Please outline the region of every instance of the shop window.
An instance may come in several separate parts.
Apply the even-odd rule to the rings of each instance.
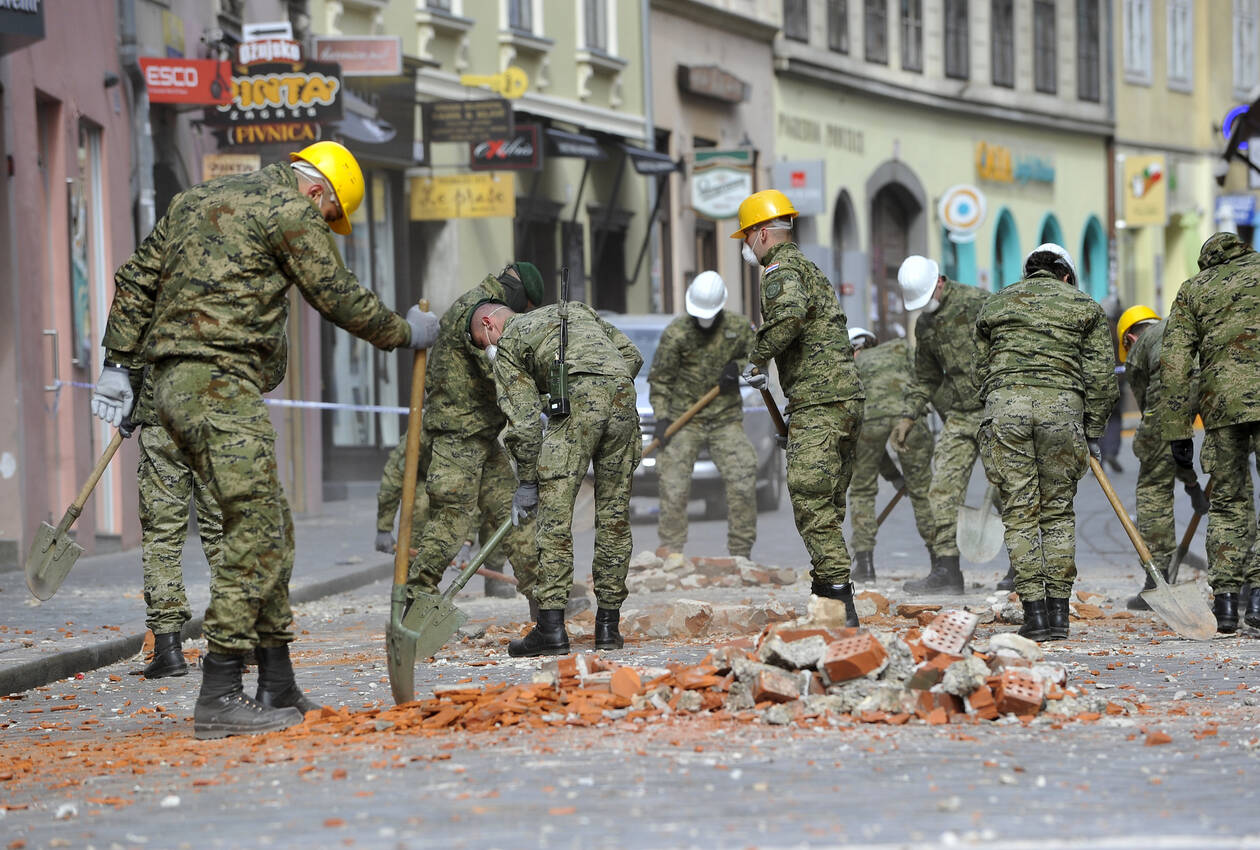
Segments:
[[[1151,64],[1152,60],[1151,37],[1152,17],[1150,0],[1124,0],[1122,12],[1123,16],[1123,40],[1122,45],[1125,82],[1149,85],[1151,80]]]
[[[1035,0],[1033,8],[1034,72],[1034,86],[1036,91],[1051,94],[1057,93],[1056,34],[1056,12],[1054,0]]]
[[[887,11],[887,0],[865,0],[864,15],[864,22],[865,58],[867,62],[886,64],[888,60]]]
[[[1260,0],[1233,0],[1233,36],[1234,50],[1233,63],[1234,93],[1237,97],[1245,99],[1250,97],[1250,92],[1260,78],[1260,56],[1257,51],[1260,47]]]
[[[783,0],[783,33],[786,38],[807,43],[809,39],[808,8],[808,0]]]
[[[945,0],[944,43],[945,65],[945,73],[948,78],[965,80],[969,78],[969,41],[968,0]]]
[[[1014,88],[1014,0],[992,0],[991,11],[991,60],[993,85]]]
[[[1076,0],[1076,58],[1077,96],[1079,100],[1096,103],[1100,101],[1100,19],[1099,0]]]
[[[994,238],[993,287],[994,291],[999,290],[1016,282],[1022,278],[1022,256],[1020,252],[1019,240],[1014,220],[1009,210],[1003,209],[998,215]]]
[[[922,0],[901,0],[900,9],[901,59],[901,67],[905,70],[921,72],[923,68],[922,34],[923,29],[922,10]]]
[[[843,54],[848,54],[849,50],[848,15],[848,0],[827,0],[827,9],[828,46],[830,50]]]

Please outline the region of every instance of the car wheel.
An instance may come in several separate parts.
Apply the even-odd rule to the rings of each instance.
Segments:
[[[785,473],[781,466],[777,465],[772,466],[772,471],[766,484],[756,490],[756,504],[758,512],[769,512],[778,510],[781,500]]]

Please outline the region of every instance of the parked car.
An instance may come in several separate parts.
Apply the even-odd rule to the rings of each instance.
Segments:
[[[760,512],[778,509],[785,482],[785,461],[775,439],[774,426],[760,392],[741,384],[744,415],[744,428],[757,454],[757,507]],[[625,333],[642,352],[645,364],[636,380],[637,402],[645,446],[651,441],[655,418],[650,402],[647,378],[656,349],[664,329],[676,317],[663,314],[605,314],[604,318]],[[693,466],[691,499],[704,499],[706,517],[718,518],[726,515],[724,483],[708,451],[704,448]],[[633,496],[659,498],[657,467],[658,452],[654,452],[635,470]]]

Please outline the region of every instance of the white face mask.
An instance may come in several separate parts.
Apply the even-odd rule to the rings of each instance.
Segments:
[[[497,356],[498,345],[492,344],[488,344],[485,349],[485,353],[489,361],[493,363]]]
[[[755,267],[760,266],[760,261],[747,242],[744,242],[742,246],[741,255],[742,259],[749,265]]]
[[[696,317],[697,324],[702,328],[707,329],[713,326],[716,317],[701,318]]]
[[[940,307],[940,301],[935,298],[931,298],[923,309],[925,313],[934,313]]]

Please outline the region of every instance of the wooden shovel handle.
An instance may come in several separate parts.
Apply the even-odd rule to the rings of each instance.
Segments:
[[[121,431],[115,430],[114,436],[98,460],[90,475],[79,492],[71,506],[77,516],[81,511],[90,495],[122,442],[124,438]]]
[[[665,436],[668,439],[684,426],[700,411],[716,398],[720,392],[720,387],[715,385],[666,429]],[[660,439],[653,439],[643,450],[642,455],[646,457],[660,447]]]
[[[1136,551],[1144,566],[1150,564],[1152,560],[1150,552],[1139,532],[1128,515],[1099,462],[1090,454],[1088,458],[1090,466],[1112,507],[1134,546]]]
[[[419,452],[422,422],[422,409],[425,387],[425,374],[427,362],[427,349],[417,349],[414,354],[409,416],[407,427],[399,537],[400,544],[396,548],[394,567],[394,585],[400,585],[406,582],[409,564],[407,543],[411,541],[418,470]],[[428,299],[421,299],[418,303],[421,311],[428,311]]]
[[[895,494],[878,516],[877,521],[877,528],[882,525],[885,520],[906,493],[906,489],[904,486],[897,490]]]

